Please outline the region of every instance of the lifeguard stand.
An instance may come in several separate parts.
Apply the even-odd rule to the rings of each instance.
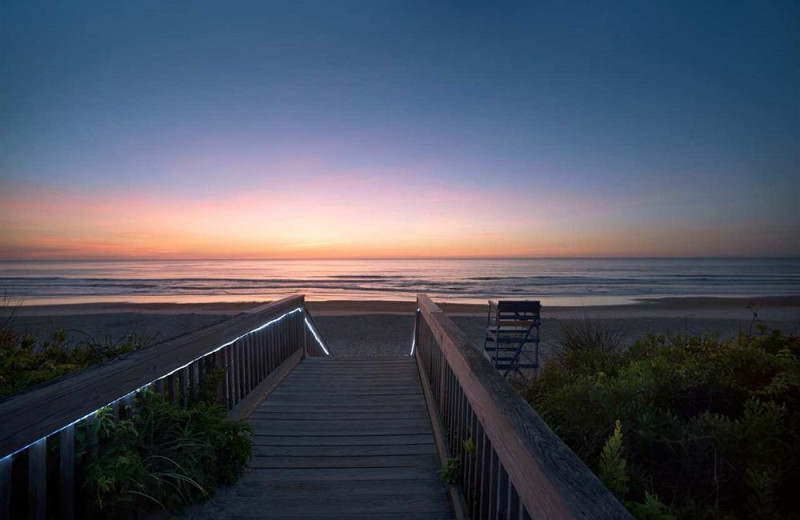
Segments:
[[[520,369],[529,368],[537,369],[539,365],[539,330],[541,321],[540,316],[541,306],[540,301],[500,301],[496,302],[490,300],[484,346],[484,351],[495,368],[502,372],[505,378],[512,370],[520,374]]]

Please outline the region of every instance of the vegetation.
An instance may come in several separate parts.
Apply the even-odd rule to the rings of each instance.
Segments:
[[[147,389],[138,392],[130,406],[114,409],[107,407],[76,426],[76,473],[83,497],[78,500],[78,517],[124,519],[137,517],[143,512],[159,508],[176,512],[186,505],[207,498],[220,484],[229,485],[236,481],[252,452],[251,425],[227,419],[227,409],[215,404],[215,396],[223,373],[219,370],[210,368],[199,388],[194,388],[187,407],[182,407]],[[70,344],[63,329],[56,330],[53,340],[41,342],[32,337],[20,338],[14,334],[7,318],[0,321],[0,397],[16,393],[29,387],[143,347],[146,343],[133,334],[116,344],[96,342],[89,338],[76,344]],[[24,488],[27,476],[24,452],[20,463],[15,463],[12,477],[16,488]],[[58,460],[59,442],[57,435],[48,444],[51,458]],[[24,495],[14,497],[13,509],[25,510]],[[57,484],[58,464],[49,464],[48,469]]]
[[[626,335],[621,328],[611,326],[599,319],[586,316],[584,318],[562,323],[560,346],[562,352],[580,351],[590,349],[605,352],[612,352],[620,349]]]
[[[800,338],[762,329],[760,336],[743,335],[725,342],[717,337],[650,336],[625,349],[618,347],[597,347],[597,343],[575,341],[541,371],[540,377],[523,388],[524,395],[554,430],[597,474],[638,519],[681,519],[792,518],[800,505],[800,496],[794,490],[800,478]],[[586,337],[603,337],[596,330]]]
[[[460,479],[461,467],[461,462],[460,457],[451,457],[445,462],[439,472],[442,481],[448,485],[456,485]]]
[[[0,398],[17,393],[30,387],[78,370],[115,358],[123,354],[146,347],[147,341],[133,333],[117,343],[105,342],[98,342],[88,335],[82,340],[75,342],[70,341],[65,330],[61,328],[57,329],[52,340],[39,341],[35,336],[18,337],[13,331],[8,321],[0,325]]]
[[[245,423],[229,420],[225,409],[203,399],[194,401],[187,409],[165,400],[158,394],[146,389],[136,396],[134,410],[126,410],[126,418],[117,421],[110,409],[101,410],[91,421],[87,421],[77,432],[79,472],[84,478],[83,489],[86,518],[131,518],[138,512],[158,508],[176,512],[186,505],[206,498],[221,484],[230,485],[236,481],[252,451],[251,426]],[[211,395],[201,390],[198,395]]]

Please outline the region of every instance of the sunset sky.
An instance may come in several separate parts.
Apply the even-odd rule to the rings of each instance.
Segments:
[[[137,258],[276,258],[538,256],[800,256],[800,2],[637,2],[267,1],[42,2],[9,0],[0,5],[0,259]]]

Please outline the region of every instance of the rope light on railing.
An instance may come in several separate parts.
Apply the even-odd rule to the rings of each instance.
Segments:
[[[192,360],[166,374],[157,378],[143,386],[140,389],[153,383],[158,380],[169,376],[187,367],[196,361],[207,356],[215,353],[226,347],[231,345],[248,335],[262,330],[292,314],[303,311],[303,307],[298,307],[278,317],[252,330],[247,332],[224,344],[204,354],[199,356]]]
[[[318,333],[307,317],[304,317],[304,322],[305,324],[311,332],[318,344],[324,352],[326,356],[330,355],[329,351],[327,350]]]
[[[91,417],[102,409],[116,404],[132,396],[138,392],[154,384],[155,382],[170,376],[186,368],[193,363],[218,351],[235,343],[246,336],[264,329],[282,320],[288,316],[304,310],[305,309],[301,306],[287,312],[276,318],[253,329],[218,347],[197,357],[173,370],[150,381],[142,385],[123,396],[119,397],[75,420],[30,443],[23,447],[16,450],[11,453],[0,458],[0,465],[15,455],[28,449],[38,442],[54,435]],[[325,353],[329,355],[320,338],[314,329],[310,324],[306,317],[304,321]]]
[[[414,330],[412,336],[412,343],[410,352],[408,356],[414,356],[415,349],[417,336],[418,321],[420,310],[421,309],[417,308],[415,313],[414,326]]]
[[[115,404],[133,395],[152,384],[152,381],[132,391],[125,395],[110,402],[63,426],[17,450],[7,455],[0,458],[0,463],[2,463],[14,456],[28,449],[35,444],[42,441],[42,440],[54,435],[91,417],[102,409]]]

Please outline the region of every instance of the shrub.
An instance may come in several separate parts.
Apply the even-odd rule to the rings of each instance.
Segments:
[[[570,352],[591,350],[601,352],[611,352],[621,349],[625,335],[622,329],[611,325],[607,321],[587,316],[581,319],[567,321],[561,323],[561,345],[562,352]]]
[[[13,333],[9,324],[0,324],[0,398],[17,393],[35,385],[49,381],[71,372],[85,368],[91,365],[111,360],[121,355],[147,346],[148,341],[133,333],[117,343],[106,342],[101,343],[88,336],[84,339],[73,343],[69,341],[68,334],[61,328],[56,330],[52,339],[39,342],[38,338],[31,336],[20,337]]]
[[[743,336],[723,342],[716,337],[650,336],[635,343],[628,350],[566,349],[555,362],[544,367],[539,378],[523,390],[525,396],[555,431],[623,499],[628,497],[630,511],[642,519],[674,516],[678,518],[791,518],[800,501],[791,484],[800,480],[800,417],[796,411],[800,400],[800,339],[776,331],[756,337]],[[627,471],[627,486],[621,475]],[[622,438],[626,443],[622,459]]]
[[[616,421],[614,430],[602,450],[599,466],[598,478],[613,492],[618,496],[624,498],[627,491],[627,483],[629,479],[626,469],[626,462],[623,456],[621,427],[620,421]]]
[[[79,428],[76,435],[79,457],[78,472],[83,475],[86,510],[85,515],[90,518],[129,518],[156,507],[175,512],[188,504],[206,498],[220,484],[228,485],[235,482],[251,454],[252,446],[250,436],[253,427],[245,423],[229,420],[224,408],[202,401],[193,402],[188,408],[182,408],[151,391],[145,389],[136,396],[134,410],[123,420],[115,419],[110,409],[102,410]]]

